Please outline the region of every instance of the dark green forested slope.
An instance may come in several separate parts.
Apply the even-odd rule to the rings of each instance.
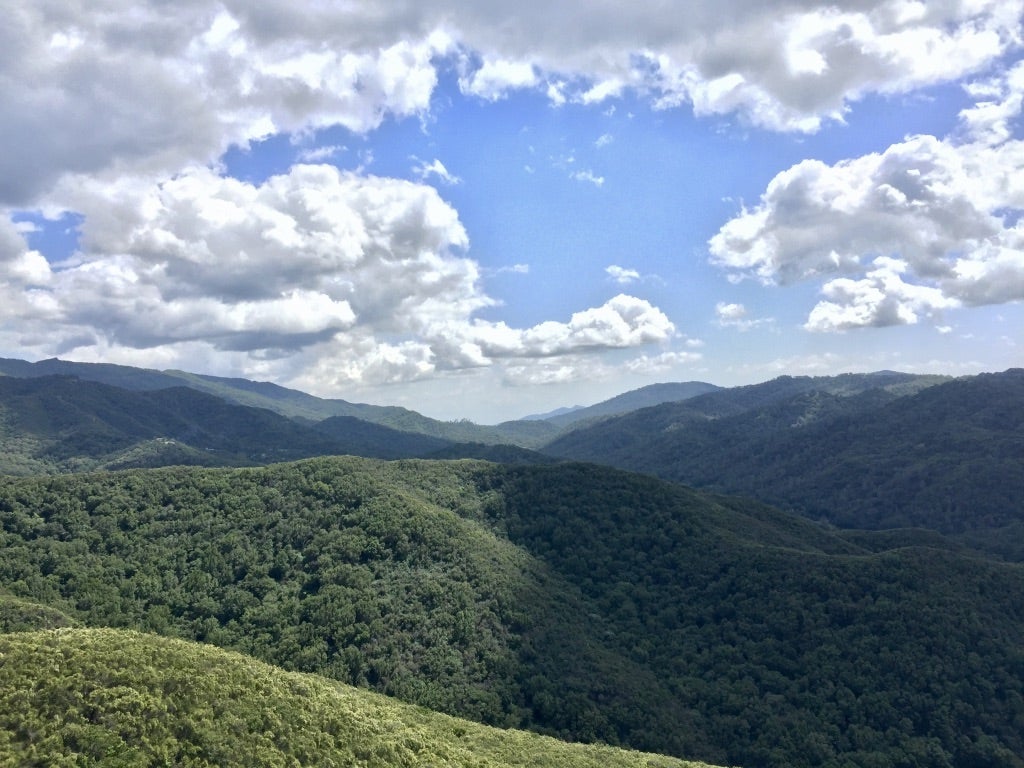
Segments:
[[[94,382],[131,391],[146,391],[182,387],[216,397],[232,404],[269,410],[291,419],[316,422],[333,417],[346,417],[384,426],[394,430],[458,442],[509,443],[534,448],[552,439],[560,431],[557,426],[543,422],[512,421],[492,426],[478,425],[468,421],[439,421],[402,407],[361,404],[338,399],[325,399],[268,382],[258,382],[245,379],[210,376],[174,370],[160,371],[108,364],[77,363],[54,358],[33,363],[15,359],[0,358],[0,377],[19,378],[35,378],[55,376],[73,377],[85,382]]]
[[[571,768],[701,768],[698,764],[610,748],[568,744],[533,734],[499,730],[453,718],[310,675],[285,672],[241,655],[192,643],[117,630],[79,629],[0,635],[0,764],[14,766],[88,765],[133,768],[152,766],[294,766],[408,768],[413,766]]]
[[[78,623],[63,612],[55,608],[12,596],[0,591],[0,634],[6,633],[74,626]]]
[[[558,456],[607,463],[706,488],[749,495],[845,527],[872,528],[925,527],[948,533],[999,528],[1024,521],[1024,369],[947,381],[903,396],[882,387],[847,396],[814,388],[777,398],[749,398],[739,404],[729,398],[760,387],[721,392],[684,403],[647,409],[571,433],[544,450]]]
[[[294,421],[268,409],[240,406],[183,386],[162,389],[134,391],[66,376],[19,378],[0,376],[0,474],[25,475],[104,468],[113,469],[177,465],[228,466],[259,464],[318,455],[349,454],[380,458],[395,458],[426,455],[448,447],[449,441],[414,433],[406,433],[351,417],[333,417],[313,426]]]
[[[25,379],[0,376],[0,473],[22,474],[89,469],[101,466],[122,466],[172,463],[218,465],[257,463],[339,452],[337,444],[326,436],[268,410],[238,406],[184,387],[136,392],[60,375]]]
[[[239,650],[290,669],[314,671],[487,723],[526,727],[578,740],[599,740],[725,764],[756,766],[1024,766],[1024,569],[970,557],[908,532],[891,547],[867,533],[856,543],[794,516],[753,503],[702,494],[637,475],[586,465],[511,468],[476,462],[379,462],[343,457],[244,470],[169,469],[11,480],[0,486],[0,586],[18,598],[45,604],[84,624],[129,627],[192,638]]]
[[[648,669],[607,649],[599,637],[594,613],[573,586],[480,521],[486,499],[476,490],[475,471],[494,472],[492,465],[449,463],[391,464],[347,458],[235,471],[172,469],[11,481],[0,487],[1,550],[0,586],[19,596],[59,608],[89,625],[125,626],[193,638],[243,651],[286,668],[319,672],[441,710],[507,726],[526,726],[577,739],[659,745],[651,748],[683,754],[690,735],[673,729],[682,712],[666,688]]]

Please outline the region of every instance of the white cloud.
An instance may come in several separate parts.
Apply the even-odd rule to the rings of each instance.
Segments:
[[[301,162],[309,164],[322,162],[330,159],[347,150],[347,148],[340,145],[326,145],[324,146],[305,148],[299,151],[298,157]]]
[[[498,274],[508,273],[519,274],[528,274],[530,270],[529,264],[521,263],[512,265],[501,267],[493,271]]]
[[[494,323],[477,320],[470,326],[459,329],[448,329],[444,336],[459,344],[462,351],[472,350],[471,356],[479,360],[510,358],[540,358],[626,348],[667,341],[676,334],[675,327],[665,314],[645,300],[620,293],[601,306],[574,313],[568,322],[547,321],[526,329],[514,329],[502,322]]]
[[[625,87],[626,83],[622,80],[616,77],[600,80],[578,96],[578,100],[582,103],[587,105],[600,103],[612,98],[617,97],[621,94]]]
[[[533,87],[540,82],[533,65],[528,62],[485,58],[483,64],[469,75],[460,78],[460,87],[463,92],[492,101],[503,98],[509,90]],[[553,100],[557,101],[557,96]]]
[[[449,185],[453,185],[461,183],[461,179],[457,176],[451,174],[441,161],[435,158],[432,162],[428,163],[419,160],[413,169],[414,174],[424,181],[432,177],[436,177],[442,184]]]
[[[597,187],[602,187],[605,181],[604,177],[595,175],[590,169],[570,173],[570,177],[575,180],[591,184]]]
[[[395,180],[361,177],[326,166],[298,166],[257,186],[196,169],[161,184],[125,179],[111,186],[79,179],[61,193],[66,206],[84,214],[80,254],[42,281],[39,289],[60,313],[19,313],[19,323],[44,328],[50,344],[66,349],[78,339],[136,350],[184,342],[201,342],[217,349],[262,352],[273,349],[290,352],[348,333],[367,337],[417,333],[425,322],[461,318],[492,302],[479,290],[477,264],[457,254],[468,242],[456,213],[429,187]],[[14,294],[21,285],[13,282],[4,287]],[[4,314],[16,305],[7,299]]]
[[[641,355],[626,362],[623,367],[632,373],[643,375],[647,375],[664,373],[682,365],[689,365],[700,361],[703,357],[702,353],[689,351],[671,351],[652,356]],[[688,340],[688,346],[695,348],[700,346],[699,340]]]
[[[737,303],[717,302],[715,310],[716,324],[722,327],[734,328],[741,331],[747,331],[757,327],[774,325],[774,318],[749,318],[747,308],[742,304]]]
[[[676,329],[664,314],[646,301],[621,294],[599,307],[578,311],[566,322],[548,321],[523,330],[474,318],[476,311],[495,304],[482,290],[478,264],[460,254],[469,244],[456,212],[429,186],[344,172],[331,166],[305,165],[256,185],[217,175],[209,169],[194,169],[162,184],[129,178],[112,185],[79,179],[59,191],[65,205],[83,214],[80,253],[53,269],[8,219],[0,230],[0,326],[20,329],[0,333],[0,344],[45,356],[73,351],[78,359],[103,358],[130,361],[173,359],[177,368],[218,352],[228,356],[219,364],[273,372],[273,378],[317,385],[401,381],[513,359],[553,358],[641,346],[670,339]]]
[[[1019,43],[1023,0],[956,0],[918,5],[897,0],[844,1],[824,7],[779,6],[740,0],[727,4],[702,0],[683,13],[666,13],[656,0],[591,5],[581,25],[578,4],[558,0],[525,10],[502,4],[441,0],[416,4],[201,1],[167,3],[108,0],[101,4],[5,3],[0,43],[6,54],[0,64],[0,144],[33,149],[0,153],[0,204],[30,206],[64,174],[131,173],[177,174],[184,165],[214,163],[226,148],[279,132],[308,132],[337,124],[361,133],[374,129],[388,116],[425,115],[438,82],[437,68],[457,54],[468,63],[461,82],[466,92],[492,100],[515,88],[542,88],[557,105],[569,99],[595,104],[630,89],[664,107],[688,103],[700,114],[739,114],[754,124],[782,130],[815,130],[824,119],[840,119],[849,104],[868,93],[900,93],[981,71]],[[995,126],[999,117],[982,115],[980,106],[974,117]]]
[[[618,363],[610,364],[595,356],[571,355],[551,360],[531,361],[529,365],[511,363],[503,369],[503,381],[508,385],[517,387],[605,381],[621,377],[623,372],[638,376],[664,375],[684,366],[692,365],[703,359],[699,352],[679,351],[670,351],[654,355],[641,354]]]
[[[606,266],[606,273],[616,282],[623,285],[639,280],[641,276],[639,272],[633,269],[624,268],[617,265]]]
[[[964,89],[976,99],[976,104],[960,113],[960,117],[966,133],[971,140],[992,145],[999,144],[1011,138],[1012,132],[1009,123],[1020,114],[1024,100],[1024,62],[1020,62],[1000,77],[967,84]]]
[[[595,141],[594,146],[597,148],[602,148],[611,144],[614,140],[614,137],[610,134],[606,133],[603,134]]]
[[[437,79],[434,58],[447,52],[452,42],[439,31],[362,41],[358,18],[365,12],[277,6],[196,2],[174,4],[112,0],[103,4],[16,3],[5,9],[0,42],[7,54],[0,65],[0,98],[5,106],[0,122],[0,141],[6,146],[31,147],[31,151],[0,153],[0,203],[27,206],[67,173],[177,173],[183,165],[212,163],[229,146],[283,131],[305,131],[338,124],[362,132],[378,126],[386,115],[413,115],[426,113]]]
[[[832,331],[860,327],[916,324],[922,315],[930,315],[942,310],[957,308],[961,303],[956,299],[945,296],[941,290],[931,287],[909,284],[901,278],[907,264],[894,259],[881,257],[875,260],[875,268],[869,271],[865,278],[857,280],[840,278],[827,282],[822,291],[828,300],[818,303],[810,313],[805,328],[815,331]]]
[[[962,141],[915,135],[881,152],[830,165],[814,160],[803,161],[774,177],[756,207],[743,210],[708,241],[712,261],[735,277],[753,277],[767,284],[785,285],[804,280],[823,280],[824,301],[813,310],[806,326],[816,330],[913,323],[938,311],[964,305],[996,304],[1024,299],[1024,141],[1006,139],[1005,124],[1020,107],[1024,77],[1019,66],[1003,80],[975,90],[976,95],[998,94],[1002,107],[990,111],[984,104],[963,113]]]

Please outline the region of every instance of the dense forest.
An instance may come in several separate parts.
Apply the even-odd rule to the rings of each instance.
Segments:
[[[913,391],[927,381],[893,375],[893,385],[837,393],[838,376],[825,382],[789,378],[645,409],[573,431],[544,448],[553,456],[605,463],[709,489],[748,495],[845,528],[887,529],[919,526],[954,535],[972,531],[975,543],[1009,551],[1006,532],[1019,542],[1019,525],[1024,522],[1024,369],[941,382]]]
[[[289,670],[314,672],[483,723],[531,729],[575,741],[598,741],[718,763],[750,766],[1021,765],[1024,752],[1024,580],[1019,566],[978,558],[935,534],[916,542],[910,533],[894,547],[863,533],[858,540],[753,502],[707,495],[642,476],[587,465],[503,466],[482,462],[382,461],[338,457],[247,469],[174,468],[9,480],[0,491],[0,586],[15,598],[58,612],[50,620],[131,629],[200,641],[246,653]]]
[[[605,747],[568,744],[533,734],[492,728],[449,717],[314,676],[286,672],[241,655],[193,643],[118,630],[78,629],[0,635],[0,764],[23,766],[91,765],[130,768],[165,766],[274,767],[298,766],[396,768],[431,765],[471,768],[700,768],[699,764]]]

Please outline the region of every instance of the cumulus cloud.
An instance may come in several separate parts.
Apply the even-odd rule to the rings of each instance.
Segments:
[[[79,254],[54,269],[7,237],[7,272],[21,271],[21,280],[8,279],[4,292],[16,295],[21,288],[32,287],[57,311],[18,312],[21,325],[45,326],[51,342],[65,348],[77,341],[102,338],[108,344],[141,349],[166,344],[200,341],[220,350],[296,350],[350,331],[360,335],[415,333],[425,322],[464,317],[491,302],[479,289],[477,265],[458,254],[468,243],[457,215],[432,188],[407,182],[343,173],[332,167],[306,165],[257,185],[219,176],[207,169],[195,169],[158,185],[135,178],[108,185],[80,179],[61,192],[65,204],[84,215]],[[10,313],[17,304],[7,297],[3,312]]]
[[[758,205],[727,221],[709,242],[711,260],[735,278],[752,277],[766,284],[785,285],[805,280],[822,280],[825,300],[812,311],[806,327],[819,331],[870,325],[910,324],[940,311],[964,305],[996,304],[1024,299],[1024,181],[1024,142],[1007,138],[1006,121],[1019,114],[1024,80],[1019,66],[998,83],[989,82],[973,92],[998,96],[962,113],[963,124],[956,138],[913,136],[883,151],[830,165],[814,160],[804,161],[777,175],[769,184]]]
[[[0,63],[0,141],[6,147],[32,147],[32,151],[0,154],[0,204],[28,206],[66,173],[177,173],[183,165],[213,163],[227,147],[282,132],[306,132],[334,125],[365,133],[390,116],[423,115],[429,111],[440,68],[462,60],[462,90],[491,101],[516,88],[538,88],[557,102],[599,103],[629,88],[665,108],[688,104],[700,114],[738,114],[754,124],[782,130],[814,130],[826,119],[840,119],[848,104],[868,93],[898,93],[976,73],[1018,43],[1023,0],[963,0],[929,4],[899,0],[846,1],[823,7],[738,0],[690,3],[686,13],[667,13],[657,0],[593,4],[580,24],[578,4],[558,0],[525,10],[503,4],[442,0],[415,4],[198,1],[175,3],[110,0],[102,4],[4,3],[0,45],[7,54]]]
[[[868,271],[865,278],[857,280],[840,278],[827,282],[822,291],[827,299],[816,305],[809,315],[805,328],[815,331],[832,331],[867,326],[882,326],[916,324],[922,315],[930,315],[940,310],[954,308],[960,305],[956,299],[946,296],[937,288],[906,283],[901,277],[907,265],[899,260],[881,257],[874,261],[874,268]]]
[[[538,84],[539,79],[532,64],[525,61],[514,61],[506,59],[497,59],[485,58],[481,66],[460,79],[460,87],[462,91],[491,101],[495,101],[505,96],[509,90],[532,87]]]
[[[645,300],[620,293],[601,306],[574,313],[568,322],[547,321],[526,329],[514,329],[502,322],[475,321],[471,326],[461,329],[450,329],[447,337],[460,345],[462,353],[479,360],[510,358],[540,358],[633,347],[670,340],[676,333],[675,326],[662,311]]]
[[[549,358],[640,346],[670,339],[675,327],[662,312],[643,300],[620,294],[599,307],[578,311],[566,322],[545,322],[523,330],[474,318],[476,311],[495,304],[481,288],[478,264],[463,254],[469,241],[455,211],[429,186],[404,181],[363,176],[322,165],[301,165],[258,185],[220,176],[200,167],[157,185],[140,178],[106,184],[80,179],[59,191],[65,204],[83,214],[79,252],[65,262],[51,266],[43,256],[27,247],[24,234],[8,218],[0,230],[0,316],[19,328],[17,340],[5,333],[2,341],[49,354],[73,351],[81,358],[105,354],[125,360],[130,352],[160,349],[233,353],[235,362],[248,368],[257,361],[274,361],[276,379],[286,374],[303,381],[314,375],[321,382],[395,382],[512,359]]]
[[[279,132],[306,131],[337,124],[361,132],[377,127],[387,115],[414,115],[426,112],[438,78],[433,59],[448,52],[452,42],[439,29],[367,40],[360,30],[360,17],[370,13],[369,7],[357,12],[260,4],[197,2],[174,4],[115,0],[102,4],[6,3],[0,42],[7,54],[0,65],[0,100],[6,105],[0,123],[0,140],[6,146],[32,147],[32,152],[5,152],[0,155],[0,203],[28,205],[66,173],[134,172],[175,173],[185,164],[213,162],[226,148]]]

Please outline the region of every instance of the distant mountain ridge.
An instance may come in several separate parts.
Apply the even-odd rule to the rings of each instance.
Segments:
[[[677,383],[662,383],[645,386],[619,395],[591,406],[574,408],[564,413],[554,413],[545,420],[559,427],[566,427],[608,416],[616,415],[667,402],[681,401],[723,389],[715,385],[703,382],[681,382]]]
[[[5,438],[5,456],[0,462],[0,471],[18,473],[17,457],[9,456],[18,442],[29,442],[33,449],[22,460],[28,473],[51,471],[48,467],[76,470],[164,463],[166,453],[175,463],[224,466],[292,459],[342,451],[340,444],[308,427],[268,410],[237,405],[184,386],[134,391],[64,375],[28,378],[0,377],[0,432]],[[149,445],[145,458],[140,455],[141,444]]]
[[[1004,532],[1004,538],[1024,524],[1024,369],[952,379],[885,374],[819,379],[784,378],[633,412],[567,433],[542,450],[562,459],[595,461],[717,491],[745,494],[844,527],[879,529],[917,526],[954,534],[1014,526]]]
[[[57,375],[71,376],[129,390],[144,391],[183,386],[222,398],[230,403],[268,409],[290,418],[316,422],[334,416],[353,417],[404,432],[413,432],[450,441],[486,443],[490,444],[511,443],[534,449],[558,434],[558,428],[545,422],[507,422],[493,426],[481,426],[468,421],[445,422],[430,418],[411,410],[397,406],[380,406],[352,403],[339,399],[325,399],[268,382],[257,382],[246,379],[219,377],[173,370],[159,371],[118,365],[70,362],[54,358],[33,363],[15,359],[0,358],[0,375],[23,378]]]

